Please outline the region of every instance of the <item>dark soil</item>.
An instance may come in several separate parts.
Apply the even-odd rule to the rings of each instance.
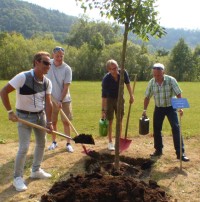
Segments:
[[[149,174],[151,170],[152,165],[154,162],[150,159],[144,159],[140,158],[136,159],[124,156],[120,156],[120,161],[119,170],[116,170],[114,166],[114,155],[108,154],[102,154],[93,151],[88,154],[91,158],[85,161],[85,169],[86,173],[75,176],[71,175],[66,181],[56,182],[48,192],[48,193],[41,197],[41,202],[133,202],[154,202],[163,201],[165,202],[170,201],[170,197],[160,188],[156,182],[151,180],[147,183],[143,181]]]
[[[73,139],[75,142],[76,143],[89,144],[93,144],[94,146],[95,143],[93,138],[92,135],[84,134],[79,134],[79,135],[73,138]]]

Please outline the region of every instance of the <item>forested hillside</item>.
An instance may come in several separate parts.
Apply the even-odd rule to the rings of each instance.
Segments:
[[[65,42],[72,25],[79,19],[77,17],[69,16],[56,10],[49,10],[33,4],[26,2],[18,0],[0,0],[0,31],[12,32],[13,31],[21,33],[25,37],[29,38],[38,35],[48,35],[53,38],[60,42]],[[166,29],[167,35],[161,39],[157,39],[151,38],[149,42],[144,45],[148,46],[149,50],[155,50],[162,49],[171,50],[181,37],[183,38],[188,45],[193,49],[200,41],[200,30],[195,30],[173,29]],[[143,42],[135,37],[134,35],[130,34],[129,39],[135,43],[141,45]]]
[[[56,10],[49,10],[33,4],[18,0],[0,0],[0,31],[12,32],[13,31],[21,33],[26,37],[29,38],[36,34],[52,33],[55,39],[62,42],[65,38],[71,27],[71,25],[78,19],[75,17],[66,15]]]
[[[193,50],[199,43],[200,45],[200,30],[190,30],[178,29],[174,29],[170,28],[172,29],[166,29],[167,34],[161,38],[159,39],[154,38],[150,37],[150,41],[145,43],[145,45],[147,45],[149,50],[153,50],[154,51],[160,49],[170,50],[176,45],[180,38],[183,38],[190,48],[191,47]],[[130,38],[133,42],[141,45],[143,43],[142,41],[137,39],[136,37],[132,35]]]
[[[44,50],[50,53],[55,46],[61,46],[66,50],[65,55],[65,61],[72,67],[73,73],[73,80],[101,80],[106,72],[105,65],[106,61],[112,58],[119,62],[119,67],[121,64],[121,56],[123,37],[122,32],[124,31],[115,23],[108,23],[101,21],[94,21],[85,16],[78,18],[69,16],[54,10],[49,10],[29,3],[16,0],[0,0],[0,54],[1,58],[0,63],[0,79],[9,79],[21,71],[27,70],[32,67],[32,56],[39,50]],[[142,81],[151,79],[151,67],[156,62],[160,62],[166,65],[166,73],[172,75],[179,81],[200,81],[200,31],[166,29],[166,35],[160,39],[156,39],[150,38],[149,43],[143,42],[130,33],[127,45],[127,50],[125,67],[129,73],[131,80],[137,73],[137,80]]]

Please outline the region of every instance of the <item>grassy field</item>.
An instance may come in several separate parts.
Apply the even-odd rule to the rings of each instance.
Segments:
[[[74,118],[72,122],[78,133],[92,134],[94,137],[99,135],[98,128],[98,123],[101,116],[101,82],[78,82],[74,81],[71,85],[71,94],[72,98],[73,114]],[[199,83],[187,82],[179,82],[180,86],[183,91],[182,97],[187,98],[190,105],[190,109],[184,109],[184,115],[181,121],[181,125],[182,133],[186,139],[187,138],[199,135],[200,112],[199,103]],[[135,89],[135,101],[131,109],[128,132],[128,137],[138,136],[139,131],[139,119],[141,116],[143,108],[143,104],[144,92],[147,86],[147,82],[137,82]],[[16,123],[10,122],[6,111],[2,104],[2,101],[0,101],[0,140],[1,142],[5,141],[8,142],[17,140],[17,132]],[[151,101],[147,113],[150,119],[150,132],[152,132],[152,116],[154,105],[153,98]],[[166,119],[163,126],[163,134],[170,135],[171,131],[168,121]],[[13,109],[15,109],[15,92],[10,94],[10,98],[12,105]],[[125,97],[126,101],[125,105],[126,111],[128,110],[128,102],[127,91],[125,88]],[[0,89],[8,82],[6,81],[0,81]],[[62,133],[63,129],[60,120],[58,130]],[[124,125],[125,127],[126,117],[127,113],[126,112],[124,120]]]
[[[48,191],[52,187],[55,182],[69,178],[69,174],[78,175],[85,172],[85,162],[88,156],[83,154],[81,144],[73,144],[75,151],[74,153],[67,153],[65,148],[66,140],[61,137],[56,138],[60,146],[55,150],[49,151],[47,147],[51,142],[51,137],[49,134],[43,162],[42,167],[54,176],[49,180],[33,180],[29,178],[33,157],[35,142],[31,141],[26,163],[24,177],[28,187],[27,192],[16,192],[12,185],[13,177],[13,171],[14,161],[18,147],[17,139],[17,129],[16,124],[8,120],[7,113],[0,100],[0,171],[0,201],[11,202],[15,201],[28,202],[40,201],[42,195]],[[183,164],[183,170],[180,172],[180,163],[176,158],[174,154],[174,148],[171,136],[171,130],[168,122],[166,119],[163,126],[164,155],[161,158],[157,159],[149,174],[143,179],[147,182],[151,179],[156,181],[168,194],[172,196],[172,201],[185,202],[200,202],[200,197],[199,192],[200,188],[199,183],[200,174],[199,159],[199,143],[200,139],[199,132],[200,112],[198,100],[199,96],[199,83],[188,83],[184,82],[179,84],[183,91],[183,97],[187,98],[190,105],[190,109],[184,109],[184,115],[181,121],[181,127],[184,138],[186,153],[190,160],[189,162]],[[74,117],[73,124],[79,133],[92,134],[95,140],[95,145],[87,145],[87,148],[102,153],[107,152],[107,137],[99,137],[98,126],[99,119],[101,118],[101,82],[76,82],[74,81],[71,86],[71,93],[73,101],[73,111]],[[133,158],[149,158],[149,154],[153,152],[153,138],[151,134],[145,136],[139,135],[139,122],[143,109],[143,104],[144,92],[148,82],[137,82],[135,90],[135,101],[131,109],[130,122],[128,132],[128,137],[132,142],[128,150],[121,154]],[[150,120],[150,133],[152,133],[152,116],[154,103],[152,99],[148,109],[148,113]],[[15,108],[15,93],[11,93],[10,98],[14,110]],[[128,109],[128,101],[127,92],[125,88],[126,108],[126,112]],[[6,81],[0,81],[0,89],[6,84]],[[59,121],[59,132],[63,131],[60,119]],[[124,126],[125,126],[127,111],[124,120]]]

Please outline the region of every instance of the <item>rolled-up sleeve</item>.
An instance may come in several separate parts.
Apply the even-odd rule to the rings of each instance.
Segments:
[[[175,78],[171,78],[171,82],[173,90],[176,95],[178,95],[182,93],[182,91],[179,86],[177,80]]]
[[[125,69],[124,74],[124,82],[125,84],[129,84],[130,83],[130,79],[127,71]]]

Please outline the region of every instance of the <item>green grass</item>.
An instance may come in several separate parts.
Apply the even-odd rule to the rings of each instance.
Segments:
[[[98,128],[99,127],[98,123],[101,116],[101,82],[81,82],[73,81],[70,88],[72,98],[73,116],[74,117],[72,122],[78,133],[92,134],[94,137],[99,135]],[[184,109],[184,115],[181,120],[181,124],[182,134],[187,138],[194,136],[199,135],[200,112],[199,103],[199,83],[191,82],[180,82],[181,89],[183,90],[182,97],[187,98],[190,105],[190,109]],[[143,106],[144,92],[147,86],[147,82],[137,82],[135,89],[135,101],[131,109],[130,119],[129,120],[128,137],[132,137],[139,134],[139,119],[141,116],[143,110]],[[16,124],[8,120],[8,116],[6,111],[2,104],[2,101],[0,101],[0,140],[13,141],[17,141],[17,131]],[[150,131],[152,134],[152,117],[154,105],[153,97],[149,105],[147,113],[150,119]],[[171,135],[171,130],[167,119],[165,119],[163,127],[163,135]],[[124,127],[126,124],[126,119],[128,107],[128,95],[125,87],[125,105],[126,113],[124,119]],[[15,92],[10,94],[10,98],[13,109],[15,108]],[[62,125],[59,118],[58,130],[61,132],[63,131]],[[0,81],[0,89],[8,82],[6,81]],[[115,122],[114,125],[115,128]]]

